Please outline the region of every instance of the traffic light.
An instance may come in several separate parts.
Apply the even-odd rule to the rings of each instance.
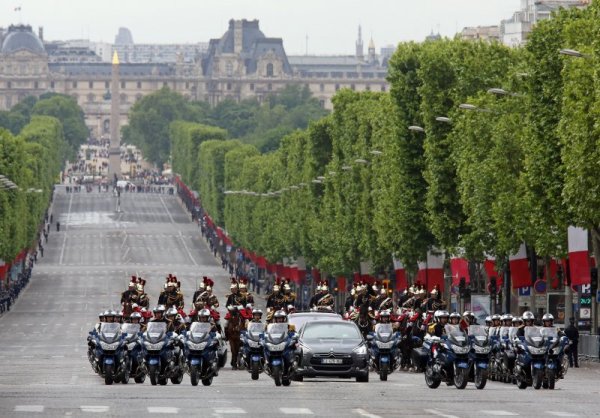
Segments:
[[[595,293],[598,289],[598,268],[596,267],[592,267],[590,272],[591,278],[591,290],[592,294],[596,294]]]
[[[490,283],[489,290],[491,295],[495,295],[497,292],[497,278],[495,277],[491,277],[490,279]]]

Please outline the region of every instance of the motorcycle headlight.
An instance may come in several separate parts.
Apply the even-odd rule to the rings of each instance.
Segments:
[[[284,350],[287,343],[285,341],[283,342],[278,344],[266,343],[267,348],[271,351],[282,351]]]
[[[252,348],[260,348],[260,343],[252,340],[247,340],[248,342],[248,346]]]
[[[366,345],[362,344],[361,345],[353,349],[353,352],[358,355],[366,355],[367,353],[367,349]]]
[[[475,353],[480,354],[488,354],[490,351],[490,347],[488,346],[483,346],[483,347],[475,345],[474,347]]]
[[[187,344],[189,349],[194,350],[204,350],[206,347],[208,342],[195,343],[191,341],[188,341]]]
[[[451,346],[454,353],[459,354],[464,354],[468,353],[469,349],[469,347],[467,346],[463,347],[456,345],[452,344]]]
[[[164,344],[164,342],[155,343],[151,343],[145,340],[144,345],[147,350],[160,350],[163,348]]]
[[[116,350],[118,347],[120,343],[118,342],[117,342],[110,344],[100,341],[100,345],[103,350]]]
[[[528,346],[528,348],[529,352],[533,355],[541,355],[546,353],[546,348],[544,347],[539,347]]]
[[[376,344],[378,348],[383,349],[390,349],[393,347],[394,341],[386,342],[376,341]]]

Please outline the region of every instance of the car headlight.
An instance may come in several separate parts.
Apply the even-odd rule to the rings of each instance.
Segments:
[[[469,347],[467,346],[463,347],[453,344],[451,346],[454,353],[459,354],[464,354],[468,353],[469,349]]]
[[[110,344],[102,341],[100,341],[100,345],[103,350],[116,350],[118,347],[120,343],[118,342]]]
[[[367,349],[366,345],[362,344],[357,347],[353,349],[353,352],[358,355],[366,355],[367,353]]]
[[[144,345],[147,350],[159,350],[163,348],[164,344],[164,342],[155,343],[151,343],[145,340]]]
[[[286,345],[286,344],[285,340],[284,342],[278,344],[266,343],[267,348],[271,351],[283,351]]]
[[[475,353],[480,354],[487,354],[490,352],[490,348],[489,346],[485,346],[481,347],[481,346],[474,345],[474,347]]]
[[[394,343],[394,341],[386,342],[376,341],[376,344],[378,348],[383,349],[390,349],[393,347]]]
[[[187,344],[188,348],[192,350],[204,350],[206,347],[208,342],[195,343],[191,341],[188,341]]]

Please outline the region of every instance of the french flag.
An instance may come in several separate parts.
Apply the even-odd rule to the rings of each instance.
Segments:
[[[419,270],[418,273],[418,281],[425,284],[428,292],[430,292],[436,285],[440,292],[444,292],[444,274],[443,270],[444,258],[444,253],[438,250],[434,249],[427,252],[427,261],[418,263]]]
[[[470,283],[469,271],[468,266],[469,268],[468,260],[464,258],[460,257],[454,257],[450,259],[450,265],[452,277],[452,286],[458,286],[461,278],[465,278],[466,286]]]
[[[569,262],[571,285],[575,286],[577,285],[588,284],[591,282],[590,269],[590,262],[588,240],[588,231],[582,228],[570,226],[568,229],[568,240]]]
[[[396,280],[395,284],[396,284],[395,291],[404,291],[408,286],[405,267],[400,260],[393,258],[393,263],[395,272]]]
[[[529,265],[527,255],[526,247],[524,243],[520,247],[517,253],[509,256],[509,263],[511,275],[512,287],[515,288],[527,287],[532,285],[531,280],[529,269]]]
[[[491,277],[496,277],[497,288],[501,288],[503,285],[503,277],[501,273],[496,270],[496,261],[495,257],[491,256],[487,256],[486,260],[484,262],[484,267],[486,274],[488,278],[488,282]]]

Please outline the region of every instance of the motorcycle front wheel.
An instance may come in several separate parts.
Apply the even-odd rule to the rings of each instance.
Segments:
[[[157,383],[157,381],[158,369],[156,365],[150,365],[148,368],[148,374],[150,378],[151,385],[156,385]]]
[[[281,366],[272,366],[271,369],[271,373],[274,380],[276,386],[281,386],[282,382],[282,370]]]
[[[259,363],[257,362],[252,362],[251,369],[251,376],[252,380],[258,380],[259,378]]]
[[[532,380],[534,389],[538,390],[541,388],[543,381],[543,373],[544,373],[542,369],[537,369],[533,371]]]
[[[197,386],[199,382],[199,375],[197,366],[191,366],[190,369],[190,379],[192,386]]]
[[[385,363],[380,365],[379,372],[380,380],[383,381],[387,381],[388,377],[388,367],[389,367],[387,363]]]
[[[112,385],[113,383],[113,377],[114,370],[113,365],[106,364],[104,369],[105,379],[105,384],[108,385]]]
[[[202,379],[202,384],[205,386],[210,386],[212,383],[213,379],[212,375],[211,377],[204,379]]]
[[[172,384],[179,384],[183,381],[184,373],[182,372],[178,372],[177,374],[170,379]]]
[[[476,388],[480,390],[485,388],[487,381],[487,370],[476,367],[475,370],[474,380]]]
[[[428,365],[426,368],[425,373],[425,381],[427,386],[431,389],[435,389],[439,387],[441,383],[441,378],[434,373],[432,366]]]
[[[454,384],[457,389],[463,389],[467,386],[468,380],[468,369],[462,368],[456,368],[455,371],[453,381],[454,379]]]
[[[547,371],[548,384],[548,388],[551,390],[553,390],[555,389],[556,377],[555,370],[551,369]]]

